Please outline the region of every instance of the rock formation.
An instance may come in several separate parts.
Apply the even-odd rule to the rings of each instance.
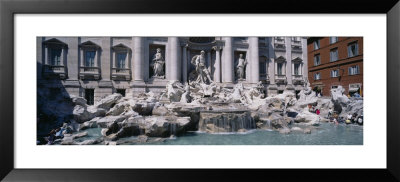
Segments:
[[[152,92],[140,93],[130,97],[123,97],[119,94],[112,94],[102,99],[93,105],[87,105],[84,98],[75,96],[60,99],[69,101],[57,107],[71,107],[72,113],[59,113],[50,109],[53,105],[58,104],[62,101],[47,101],[40,104],[40,111],[49,115],[58,115],[63,117],[54,120],[61,120],[67,118],[71,121],[69,125],[71,134],[66,134],[59,144],[74,144],[78,145],[91,144],[104,144],[111,145],[129,143],[126,138],[132,136],[137,137],[131,140],[140,143],[161,141],[166,138],[180,136],[189,131],[201,131],[209,133],[244,132],[255,129],[274,130],[282,134],[297,132],[309,134],[313,131],[312,127],[317,126],[322,122],[328,122],[327,116],[329,109],[333,109],[341,116],[351,113],[363,115],[363,100],[359,98],[350,99],[343,94],[344,90],[340,87],[331,91],[332,98],[318,98],[309,86],[300,91],[298,100],[294,92],[286,91],[281,94],[264,98],[262,83],[246,86],[241,83],[236,84],[232,89],[222,87],[213,82],[209,83],[195,82],[185,85],[178,82],[168,82],[164,91],[159,95]],[[83,140],[88,133],[83,131],[92,128],[101,128],[101,138],[94,140]],[[309,106],[313,106],[321,111],[320,116],[310,111]]]

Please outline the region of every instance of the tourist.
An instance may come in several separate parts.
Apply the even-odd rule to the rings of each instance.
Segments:
[[[340,124],[339,123],[336,119],[335,117],[333,120],[333,121],[335,124],[336,125]]]
[[[320,110],[318,109],[316,109],[316,114],[319,115],[320,114]]]
[[[309,112],[312,112],[312,105],[310,104],[308,104]]]
[[[352,115],[350,114],[348,114],[345,122],[347,123],[345,124],[350,124],[351,123]]]
[[[56,130],[53,129],[49,134],[49,135],[48,139],[47,137],[48,145],[52,145],[54,142],[55,138]]]
[[[359,116],[357,120],[357,124],[362,125],[363,125],[363,115],[362,115],[360,116]]]
[[[338,123],[344,123],[344,118],[343,117],[339,117],[338,119]]]
[[[55,137],[58,138],[63,138],[64,134],[62,133],[66,130],[62,127],[61,127],[57,129],[56,132]]]
[[[332,116],[333,113],[333,109],[331,108],[329,108],[328,114],[328,118]]]
[[[351,118],[351,123],[355,123],[356,122],[357,114],[358,113],[354,113]]]

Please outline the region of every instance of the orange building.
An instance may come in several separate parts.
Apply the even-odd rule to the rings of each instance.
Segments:
[[[336,88],[340,85],[345,89],[345,93],[351,95],[358,93],[362,96],[363,94],[363,37],[311,37],[307,39],[308,61],[308,78],[312,88],[317,91],[322,93],[325,96],[329,96],[331,88]]]

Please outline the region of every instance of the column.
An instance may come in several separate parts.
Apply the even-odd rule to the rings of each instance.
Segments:
[[[176,81],[180,81],[181,71],[181,67],[180,50],[179,40],[178,37],[169,37],[168,39],[168,43],[170,46],[170,61],[170,76],[171,74],[170,80]]]
[[[305,38],[301,38],[302,48],[302,75],[303,79],[307,81],[308,79],[308,63],[307,58],[308,60],[307,43],[307,39]]]
[[[132,68],[134,76],[134,80],[137,81],[144,81],[144,60],[144,39],[141,37],[134,37],[134,45],[133,50],[134,48],[133,59],[133,63]]]
[[[101,67],[101,77],[102,81],[107,80],[111,80],[111,62],[110,54],[111,48],[110,50],[111,44],[111,38],[109,37],[104,37],[106,38],[102,38],[101,45],[104,48],[101,52],[99,48],[96,49],[95,62],[95,67]]]
[[[37,70],[36,74],[37,76],[37,80],[41,80],[43,75],[42,74],[42,73],[44,66],[45,57],[41,57],[43,56],[43,52],[45,52],[45,45],[43,43],[44,37],[36,37],[36,50]]]
[[[286,51],[286,70],[287,84],[292,84],[292,53],[291,44],[292,42],[291,37],[285,37]]]
[[[115,68],[117,68],[117,63],[118,59],[117,61],[117,55],[116,51],[111,48],[112,53],[111,54],[112,69]]]
[[[212,67],[211,62],[211,50],[207,52],[207,67],[210,74],[211,72],[211,65]]]
[[[183,45],[182,52],[183,55],[182,62],[183,60],[182,65],[182,69],[183,75],[182,73],[183,78],[182,78],[183,83],[186,83],[187,81],[188,69],[187,65],[188,67],[187,62],[187,45],[185,45],[184,47]]]
[[[80,45],[79,49],[80,59],[80,66],[83,67],[85,66],[84,61],[85,63],[84,51],[82,47]]]
[[[258,41],[258,37],[249,37],[250,56],[250,59],[249,64],[251,72],[250,73],[250,82],[253,83],[258,83],[259,81],[259,50]]]
[[[269,40],[269,50],[268,48],[269,54],[269,58],[270,60],[268,64],[269,64],[269,70],[268,74],[269,76],[269,80],[271,85],[275,84],[275,73],[276,75],[275,66],[276,68],[275,62],[274,45],[274,37],[270,37]]]
[[[234,79],[234,67],[233,52],[232,41],[232,37],[224,37],[223,40],[225,40],[225,45],[223,51],[222,69],[222,82],[227,83],[233,83]]]
[[[60,64],[60,65],[64,65],[64,61],[65,61],[64,57],[66,52],[65,51],[64,49],[66,48],[62,47],[61,50]]]
[[[49,65],[49,56],[48,53],[49,55],[48,50],[49,49],[47,45],[45,45],[45,65]]]
[[[190,51],[187,47],[187,62],[186,60],[187,74],[185,75],[189,75],[191,66],[191,56]]]
[[[222,82],[221,81],[221,65],[220,48],[218,47],[214,47],[214,49],[216,53],[215,67],[214,74],[214,81],[218,83]]]

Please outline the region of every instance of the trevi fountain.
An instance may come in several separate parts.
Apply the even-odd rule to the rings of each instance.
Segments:
[[[123,97],[120,93],[111,94],[92,105],[88,105],[84,97],[69,95],[48,99],[46,90],[38,90],[38,129],[37,144],[70,145],[218,145],[363,145],[363,129],[362,125],[363,107],[363,98],[347,98],[342,87],[332,89],[330,97],[320,97],[311,88],[308,82],[304,82],[304,88],[297,95],[290,91],[270,96],[265,96],[262,83],[247,85],[239,82],[230,87],[224,87],[214,82],[206,65],[204,50],[197,55],[193,56],[190,62],[195,68],[188,76],[188,82],[169,81],[161,92],[141,92]],[[164,75],[163,65],[165,61],[158,49],[151,63],[155,79],[161,79]],[[240,54],[239,63],[236,67],[238,79],[243,79],[245,72],[246,61]],[[346,124],[348,115],[357,114],[354,123]],[[64,112],[72,109],[72,113]],[[318,109],[318,113],[313,112]]]

